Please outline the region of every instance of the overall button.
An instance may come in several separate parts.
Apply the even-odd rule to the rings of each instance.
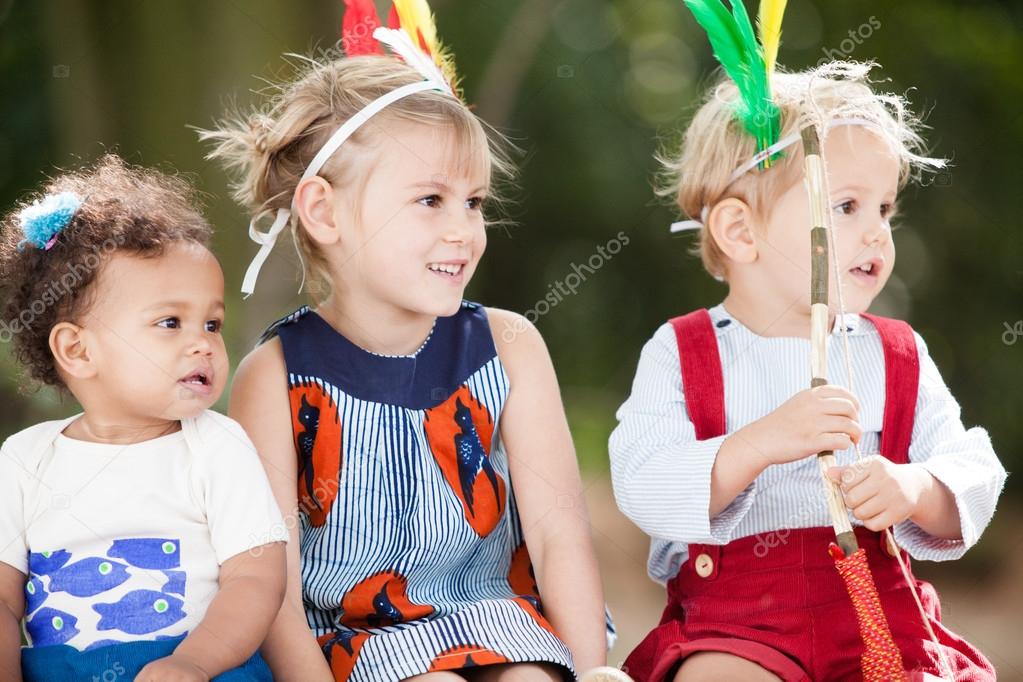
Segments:
[[[703,578],[710,576],[714,569],[714,564],[712,559],[707,553],[701,553],[695,558],[694,567],[697,574],[698,575]]]

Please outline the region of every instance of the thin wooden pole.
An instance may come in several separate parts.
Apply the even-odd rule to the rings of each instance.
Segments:
[[[811,388],[827,384],[827,348],[829,312],[828,235],[827,230],[828,222],[829,202],[825,192],[825,167],[821,156],[819,139],[815,126],[811,124],[801,130],[804,154],[805,182],[808,191],[811,221]],[[818,461],[837,543],[848,557],[857,550],[858,546],[838,484],[830,480],[827,473],[830,468],[836,466],[836,460],[833,450],[818,452]]]

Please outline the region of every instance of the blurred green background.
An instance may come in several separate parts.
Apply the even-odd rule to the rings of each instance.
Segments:
[[[705,38],[679,0],[433,0],[441,35],[455,52],[467,98],[485,119],[514,138],[524,152],[511,227],[492,230],[487,254],[467,297],[523,313],[534,310],[554,358],[587,482],[610,602],[623,610],[623,643],[611,656],[615,663],[657,617],[659,591],[644,579],[645,540],[613,510],[607,482],[606,440],[614,424],[614,411],[627,395],[641,345],[671,315],[718,303],[725,293],[686,252],[692,238],[667,233],[676,211],[653,198],[654,150],[675,143],[714,67]],[[1010,472],[1023,459],[1023,427],[1016,395],[1023,378],[1023,239],[1018,217],[1020,156],[1023,151],[1023,4],[1016,0],[901,0],[897,2],[789,0],[779,61],[792,70],[832,57],[878,60],[891,90],[908,94],[916,111],[926,112],[933,153],[952,159],[952,167],[901,197],[895,274],[872,311],[905,318],[921,333],[963,409],[965,423],[985,425]],[[330,47],[338,37],[340,1],[160,0],[55,1],[0,0],[0,200],[6,208],[54,167],[74,166],[112,149],[134,162],[185,173],[206,193],[216,244],[229,281],[228,348],[236,365],[266,323],[297,307],[297,259],[284,239],[264,271],[258,294],[244,304],[236,290],[255,247],[246,237],[247,217],[228,198],[224,173],[207,160],[190,126],[208,126],[230,103],[248,104],[265,79],[286,73],[281,54]],[[998,592],[1018,568],[1023,546],[1014,498],[1022,484],[1013,476],[989,535],[956,567],[924,567],[962,595],[952,611],[1008,675],[1023,678],[1023,654],[997,640],[1020,592]],[[49,392],[19,393],[18,369],[2,354],[0,429],[5,434],[72,410]],[[552,288],[623,232],[629,242],[552,308],[539,304]],[[971,620],[969,608],[983,610],[985,620]]]

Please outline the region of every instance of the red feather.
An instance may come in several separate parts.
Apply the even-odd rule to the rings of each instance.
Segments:
[[[351,56],[375,54],[384,54],[381,46],[373,37],[374,30],[381,25],[379,17],[373,0],[344,0],[345,9],[341,29],[341,41],[343,50],[347,56]]]

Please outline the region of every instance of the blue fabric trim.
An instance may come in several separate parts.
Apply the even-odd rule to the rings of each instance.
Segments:
[[[363,400],[417,410],[429,409],[444,402],[469,377],[497,355],[484,306],[464,300],[459,310],[452,316],[438,318],[431,336],[415,356],[382,356],[361,348],[350,341],[312,310],[303,308],[272,325],[263,336],[276,334],[281,341],[288,373],[294,375],[319,377],[353,397]]]

